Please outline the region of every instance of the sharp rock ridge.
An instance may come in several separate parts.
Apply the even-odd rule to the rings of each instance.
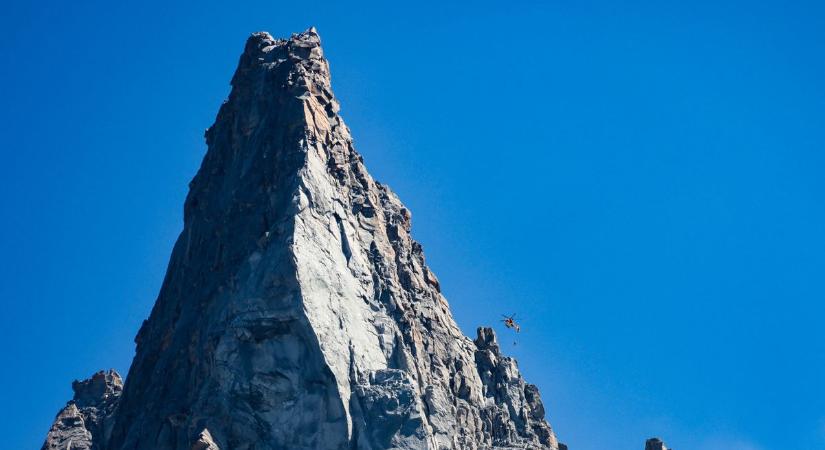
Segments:
[[[60,412],[43,446],[48,449],[137,450],[386,449],[563,449],[548,423],[537,388],[524,381],[514,360],[502,354],[491,328],[479,328],[475,341],[461,334],[435,277],[426,264],[422,248],[410,235],[411,213],[388,187],[375,181],[367,171],[340,116],[318,34],[314,28],[279,40],[266,33],[254,33],[248,40],[231,82],[231,92],[205,136],[208,149],[184,204],[184,227],[173,249],[168,270],[152,312],[136,335],[136,354],[121,394],[120,376],[110,371],[75,386],[75,400]]]
[[[72,385],[74,396],[58,414],[48,433],[44,444],[40,450],[101,450],[110,433],[113,422],[113,415],[119,400],[122,390],[122,380],[119,374],[113,370],[97,372],[88,379],[83,381],[74,381]]]

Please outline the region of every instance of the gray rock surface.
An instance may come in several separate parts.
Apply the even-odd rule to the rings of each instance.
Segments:
[[[113,421],[113,415],[122,391],[122,381],[120,375],[114,370],[96,372],[90,379],[82,381],[75,381],[72,385],[74,392],[74,397],[58,414],[54,423],[48,433],[42,450],[101,450],[109,435]]]
[[[86,448],[118,450],[215,449],[250,450],[277,449],[559,449],[536,387],[525,383],[514,360],[502,355],[491,328],[480,328],[475,342],[460,333],[435,276],[426,265],[421,246],[410,235],[411,215],[394,193],[369,175],[339,114],[318,34],[312,28],[283,41],[259,32],[250,36],[232,81],[232,91],[206,134],[208,151],[193,181],[184,207],[184,228],[174,248],[165,280],[151,314],[136,336],[137,351],[115,414],[105,416],[115,424],[102,433],[90,428],[82,410],[64,410],[68,423],[60,436],[76,435]]]
[[[214,441],[208,429],[204,429],[197,437],[190,450],[221,450]]]

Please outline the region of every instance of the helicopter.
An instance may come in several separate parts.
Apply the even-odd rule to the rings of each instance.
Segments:
[[[515,321],[516,319],[515,314],[512,314],[508,316],[506,315],[502,315],[503,319],[501,319],[501,320],[507,328],[514,329],[518,334],[520,331],[520,325]]]

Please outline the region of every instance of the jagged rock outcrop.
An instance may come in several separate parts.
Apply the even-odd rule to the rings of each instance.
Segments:
[[[204,429],[197,437],[190,450],[221,450],[214,441],[208,429]]]
[[[174,248],[165,280],[151,314],[136,336],[137,349],[110,432],[91,433],[92,448],[115,450],[266,449],[559,449],[536,387],[523,382],[515,361],[502,355],[491,329],[480,328],[475,342],[463,335],[453,319],[436,277],[427,266],[421,246],[410,237],[411,215],[393,192],[370,177],[339,114],[318,34],[312,29],[283,41],[261,32],[250,36],[232,81],[232,91],[206,135],[208,151],[191,185],[184,209],[184,228]]]
[[[102,450],[111,430],[113,415],[122,391],[122,381],[120,375],[114,370],[100,371],[87,380],[73,382],[74,397],[58,414],[54,423],[48,433],[44,444],[41,450]]]
[[[645,450],[668,450],[663,441],[658,438],[651,438],[646,441]]]

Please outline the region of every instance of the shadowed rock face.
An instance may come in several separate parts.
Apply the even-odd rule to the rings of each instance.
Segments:
[[[645,450],[668,450],[663,441],[658,438],[651,438],[646,441]]]
[[[174,248],[165,279],[153,311],[136,336],[137,351],[116,411],[105,416],[107,431],[72,425],[69,429],[90,448],[114,450],[413,449],[558,449],[559,445],[544,417],[544,407],[535,386],[524,383],[515,361],[502,355],[491,328],[480,328],[475,342],[464,336],[455,323],[435,275],[427,267],[421,246],[410,237],[411,215],[389,188],[372,179],[355,149],[330,86],[329,70],[314,28],[283,41],[261,32],[250,36],[232,81],[232,91],[206,135],[208,150],[184,205],[184,228]],[[65,448],[52,439],[54,427],[44,448]],[[95,399],[97,385],[81,389]]]

